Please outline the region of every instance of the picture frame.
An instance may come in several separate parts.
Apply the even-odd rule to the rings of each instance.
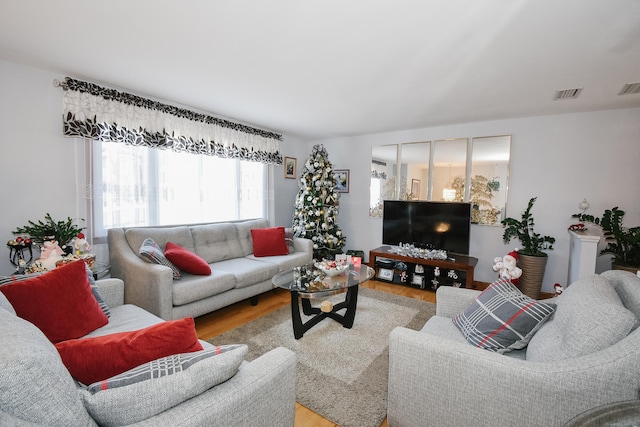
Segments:
[[[412,179],[411,186],[411,193],[412,195],[414,200],[418,200],[420,195],[420,180],[416,179]]]
[[[334,170],[334,174],[336,181],[336,191],[342,193],[349,193],[349,169],[344,169],[342,170]]]
[[[377,276],[378,278],[383,280],[392,281],[394,276],[394,271],[391,269],[379,268]]]
[[[295,179],[296,177],[297,163],[297,159],[292,157],[285,157],[284,160],[284,178],[289,179]]]

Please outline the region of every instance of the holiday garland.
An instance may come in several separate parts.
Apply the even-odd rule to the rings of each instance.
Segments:
[[[296,198],[292,225],[294,236],[312,239],[314,259],[334,259],[336,254],[340,254],[345,243],[346,239],[337,223],[337,218],[339,211],[339,194],[336,190],[336,180],[333,169],[326,150],[322,145],[315,145],[309,158],[303,168],[300,180],[300,188]]]

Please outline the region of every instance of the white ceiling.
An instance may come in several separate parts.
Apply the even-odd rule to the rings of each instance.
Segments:
[[[640,107],[640,95],[617,95],[625,83],[640,82],[640,0],[325,0],[321,1],[279,0],[111,0],[0,0],[0,59],[26,64],[193,108],[279,132],[314,139],[372,133],[494,119],[620,108]],[[585,87],[576,100],[553,101],[555,90]]]

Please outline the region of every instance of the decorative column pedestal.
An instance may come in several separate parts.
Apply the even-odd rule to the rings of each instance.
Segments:
[[[570,240],[570,251],[568,277],[567,285],[571,284],[580,278],[587,275],[595,273],[596,267],[596,260],[599,253],[598,248],[598,244],[601,239],[601,235],[590,234],[589,230],[576,232],[569,230]]]

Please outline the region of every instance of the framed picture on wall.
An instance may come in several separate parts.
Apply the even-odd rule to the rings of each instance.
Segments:
[[[336,192],[349,193],[349,170],[345,169],[346,170],[334,170],[334,174],[336,179]]]
[[[289,157],[285,157],[284,160],[284,177],[290,179],[296,179],[297,159],[295,158]]]
[[[413,200],[418,200],[420,195],[420,180],[416,179],[412,179],[411,190],[411,192]]]

